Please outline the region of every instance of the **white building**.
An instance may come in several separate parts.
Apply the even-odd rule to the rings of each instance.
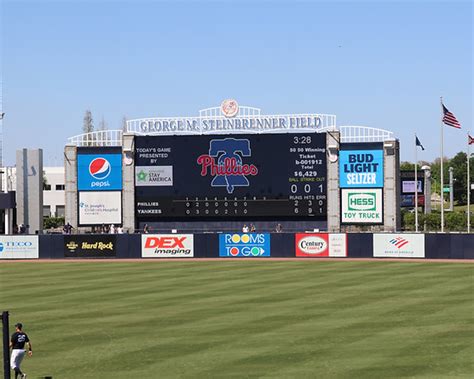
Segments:
[[[64,167],[44,167],[43,170],[44,183],[43,196],[43,217],[65,217],[65,172]],[[1,177],[1,193],[6,195],[12,191],[16,191],[16,167],[4,168],[6,167],[0,169]],[[0,234],[5,233],[6,227],[5,223],[11,222],[9,231],[16,222],[15,212],[10,211],[7,220],[10,221],[5,221],[7,209],[0,209]]]
[[[65,172],[64,167],[44,167],[44,176],[45,182],[43,192],[43,217],[65,217]]]

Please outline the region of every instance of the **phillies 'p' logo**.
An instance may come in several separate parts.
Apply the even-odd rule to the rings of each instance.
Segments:
[[[215,176],[211,183],[211,187],[226,187],[229,194],[233,193],[235,187],[249,187],[249,182],[246,176],[254,176],[258,174],[258,168],[252,164],[243,164],[242,157],[251,157],[250,141],[246,139],[224,138],[226,139],[215,139],[210,141],[209,154],[204,154],[198,157],[197,163],[201,165],[201,176],[206,176],[209,169],[211,176]]]

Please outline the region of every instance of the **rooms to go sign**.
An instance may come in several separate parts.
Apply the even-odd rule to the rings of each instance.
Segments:
[[[340,183],[341,188],[383,188],[383,150],[340,150],[340,163],[339,167]]]

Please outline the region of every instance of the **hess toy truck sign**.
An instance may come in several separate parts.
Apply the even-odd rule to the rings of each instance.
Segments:
[[[193,257],[194,253],[193,246],[194,248],[193,238],[193,234],[142,234],[142,257]]]

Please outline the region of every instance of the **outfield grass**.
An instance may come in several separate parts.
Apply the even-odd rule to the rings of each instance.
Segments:
[[[420,377],[428,378],[470,377],[474,374],[473,264],[448,263],[316,261],[154,261],[149,260],[142,262],[72,262],[56,263],[12,262],[0,264],[0,308],[11,312],[11,325],[20,320],[32,340],[34,357],[25,359],[23,367],[31,379],[47,375],[56,379],[93,378],[199,378],[212,377],[323,378],[332,377],[355,378]]]

